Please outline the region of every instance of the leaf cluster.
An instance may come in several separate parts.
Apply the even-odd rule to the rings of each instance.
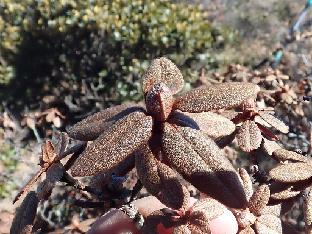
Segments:
[[[68,139],[63,133],[55,146],[49,140],[43,146],[40,161],[41,170],[26,186],[18,196],[29,191],[30,186],[45,172],[46,180],[38,187],[36,195],[39,200],[46,199],[50,194],[57,181],[63,181],[83,191],[98,195],[94,189],[83,185],[70,175],[82,177],[102,174],[108,174],[123,167],[122,174],[126,174],[135,167],[139,180],[148,192],[167,207],[154,212],[148,216],[142,229],[142,233],[157,233],[159,225],[176,233],[210,233],[210,222],[227,211],[235,218],[239,233],[284,233],[288,231],[281,219],[282,214],[287,211],[288,202],[298,197],[312,184],[311,159],[294,152],[283,149],[277,142],[279,138],[268,128],[273,127],[284,133],[288,133],[288,127],[281,121],[272,115],[272,111],[258,108],[255,101],[260,89],[256,84],[241,82],[231,82],[199,87],[183,93],[184,80],[181,72],[172,61],[164,57],[153,60],[142,77],[142,85],[144,96],[144,104],[125,104],[109,108],[88,117],[70,128],[67,133],[71,138],[89,143],[66,150]],[[230,144],[235,136],[241,149],[252,156],[263,148],[278,164],[267,172],[268,178],[255,185],[244,167],[236,170],[220,148]],[[307,232],[311,231],[311,191],[305,198],[304,210],[307,223]],[[205,197],[192,204],[189,190],[185,185],[187,180]],[[60,160],[73,153],[64,166]],[[123,178],[116,176],[111,179],[123,180]],[[220,131],[219,123],[225,128]],[[231,113],[224,111],[224,109],[231,109]],[[66,171],[70,169],[71,175]]]

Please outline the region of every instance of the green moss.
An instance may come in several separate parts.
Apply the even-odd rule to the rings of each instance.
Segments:
[[[17,187],[15,183],[11,181],[1,182],[0,180],[0,199],[3,199],[12,195],[12,191],[14,191]]]
[[[6,171],[10,173],[14,171],[16,169],[18,162],[18,161],[16,158],[16,153],[14,149],[8,144],[2,144],[0,150],[0,162],[4,167]]]

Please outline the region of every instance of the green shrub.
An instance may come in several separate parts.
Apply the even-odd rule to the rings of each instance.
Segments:
[[[161,55],[165,55],[173,60],[178,66],[182,66],[183,72],[189,76],[202,65],[213,64],[214,60],[209,51],[214,41],[214,34],[218,35],[207,20],[207,13],[201,10],[199,6],[179,3],[172,3],[167,0],[156,1],[138,0],[116,0],[112,1],[92,0],[44,0],[40,1],[32,0],[1,0],[0,8],[0,98],[5,99],[17,106],[40,104],[44,95],[53,95],[63,100],[69,100],[83,109],[99,103],[106,105],[111,102],[121,102],[127,100],[137,100],[141,95],[138,80],[151,59]]]
[[[11,194],[12,190],[16,189],[17,185],[16,185],[12,176],[16,169],[18,164],[18,161],[16,157],[16,152],[11,145],[3,143],[1,144],[0,145],[0,166],[2,169],[0,176],[0,199],[7,197]]]

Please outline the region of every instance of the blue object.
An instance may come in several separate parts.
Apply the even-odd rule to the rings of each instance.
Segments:
[[[304,8],[299,15],[298,19],[296,21],[292,27],[291,30],[293,32],[299,32],[300,30],[300,26],[301,24],[304,20],[305,19],[307,14],[310,7],[312,7],[312,0],[307,0],[306,3],[305,7]]]
[[[271,66],[272,68],[276,68],[280,63],[282,59],[283,55],[284,54],[282,49],[279,49],[273,53],[273,60]]]
[[[279,50],[274,54],[273,59],[274,57],[274,62],[280,62],[283,56],[283,52],[281,49]]]

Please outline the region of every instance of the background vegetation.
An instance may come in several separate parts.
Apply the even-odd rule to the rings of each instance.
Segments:
[[[118,103],[128,100],[138,100],[141,96],[138,80],[151,59],[163,55],[170,58],[181,67],[189,79],[196,76],[195,72],[202,66],[216,66],[214,56],[208,51],[215,46],[221,46],[217,43],[217,37],[224,32],[212,27],[207,18],[208,14],[196,5],[173,3],[167,0],[155,1],[133,0],[102,1],[66,0],[23,1],[15,0],[4,0],[0,5],[0,98],[10,104],[12,108],[24,109],[25,105],[32,109],[36,108],[44,101],[50,104],[62,102],[63,111],[78,112],[83,113],[95,106],[101,107],[114,103]]]

